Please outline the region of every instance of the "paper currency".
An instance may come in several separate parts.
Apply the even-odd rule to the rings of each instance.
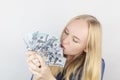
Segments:
[[[24,43],[25,42],[27,47],[26,47],[28,50],[37,51],[40,56],[41,56],[45,59],[45,63],[50,66],[57,66],[64,67],[66,60],[66,59],[63,55],[63,49],[61,48],[59,40],[55,37],[45,33],[42,33],[38,31],[31,33],[25,35],[24,39]]]

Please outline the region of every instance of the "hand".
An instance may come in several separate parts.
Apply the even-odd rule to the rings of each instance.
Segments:
[[[26,54],[27,58],[27,62],[29,66],[29,70],[31,67],[40,67],[41,65],[37,58],[36,59],[35,54],[39,54],[37,52],[33,51],[27,51]]]
[[[30,71],[36,76],[37,76],[37,80],[55,80],[55,79],[52,74],[49,68],[45,63],[41,56],[40,55],[39,56],[37,52],[29,51],[27,53],[27,61],[29,68]]]

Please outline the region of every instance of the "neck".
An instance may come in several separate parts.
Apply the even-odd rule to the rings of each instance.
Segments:
[[[66,58],[66,66],[68,66],[73,60],[77,58],[80,54],[78,55],[67,55]]]
[[[68,63],[69,62],[73,59],[73,57],[75,56],[67,56],[66,58]]]
[[[65,66],[67,67],[72,61],[74,58],[74,56],[66,56],[66,62]]]

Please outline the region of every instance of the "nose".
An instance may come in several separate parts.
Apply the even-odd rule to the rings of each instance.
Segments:
[[[68,35],[67,37],[65,37],[62,41],[63,45],[70,44],[70,39]]]

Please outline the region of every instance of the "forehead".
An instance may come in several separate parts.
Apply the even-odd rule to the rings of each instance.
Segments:
[[[72,22],[66,27],[69,31],[69,33],[70,33],[75,36],[79,38],[80,39],[82,39],[87,38],[88,32],[88,26],[86,22],[87,21],[80,20],[76,20]]]

